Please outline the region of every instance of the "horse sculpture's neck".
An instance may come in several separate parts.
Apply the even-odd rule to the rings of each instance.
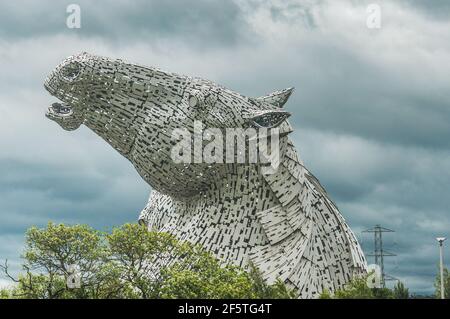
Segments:
[[[178,238],[202,245],[225,262],[244,266],[250,261],[260,269],[265,279],[269,282],[281,279],[299,291],[301,297],[316,297],[324,288],[333,291],[341,287],[354,275],[364,272],[366,266],[364,257],[355,238],[337,209],[315,177],[305,168],[299,159],[293,145],[285,136],[281,141],[282,158],[277,173],[270,175],[262,175],[259,171],[248,166],[236,166],[236,172],[230,174],[210,192],[184,200],[174,200],[169,196],[154,192],[140,218],[147,223],[149,227],[175,234]]]

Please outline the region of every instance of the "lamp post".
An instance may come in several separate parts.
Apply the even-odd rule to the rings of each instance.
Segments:
[[[435,239],[439,242],[440,252],[440,283],[441,299],[445,299],[444,280],[443,273],[443,242],[447,239],[444,237],[439,237]]]

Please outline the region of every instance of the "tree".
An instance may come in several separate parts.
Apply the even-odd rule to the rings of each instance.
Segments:
[[[260,273],[252,266],[249,272],[237,267],[221,264],[216,258],[199,246],[177,240],[174,236],[167,233],[149,232],[146,227],[133,224],[127,224],[113,230],[111,234],[107,236],[111,256],[120,270],[122,281],[135,288],[138,298],[202,298],[206,299],[225,298],[293,298],[294,294],[282,282],[277,282],[273,285],[267,285],[262,278]]]
[[[114,228],[111,234],[105,236],[109,245],[109,254],[115,265],[119,274],[120,281],[126,283],[135,289],[135,297],[144,298],[157,298],[158,296],[161,279],[161,270],[168,265],[170,255],[176,256],[180,254],[180,244],[172,235],[165,233],[149,232],[145,227],[133,224],[127,224],[120,227]]]
[[[333,296],[329,290],[326,289],[325,288],[319,296],[319,299],[332,299],[333,297]]]
[[[249,264],[250,270],[249,274],[251,279],[253,283],[253,289],[258,297],[258,298],[269,299],[288,299],[297,298],[297,295],[295,291],[290,289],[279,279],[272,285],[268,285],[262,276],[261,272],[252,264]]]
[[[31,228],[27,233],[23,267],[23,273],[16,279],[9,272],[7,260],[1,267],[8,277],[16,283],[14,288],[0,292],[0,298],[64,299],[69,298],[291,298],[296,296],[280,280],[272,285],[266,284],[258,271],[251,266],[250,271],[228,265],[223,265],[213,256],[199,246],[177,240],[174,236],[166,233],[148,231],[145,227],[135,224],[128,224],[114,228],[110,234],[97,231],[87,226],[82,225],[68,226],[49,223],[46,229]],[[79,288],[71,285],[74,274],[76,264],[76,274],[80,280]]]
[[[386,288],[370,288],[367,284],[367,280],[371,274],[367,274],[366,276],[359,277],[355,277],[350,281],[346,284],[344,288],[338,290],[332,295],[328,290],[324,290],[319,297],[321,299],[389,299],[403,299],[408,298],[409,292],[407,288],[401,283],[397,283],[393,290]]]
[[[336,291],[333,298],[340,299],[373,299],[374,297],[373,288],[369,288],[367,284],[367,277],[356,277],[349,281],[346,286],[342,289]]]
[[[33,227],[27,231],[25,252],[23,257],[25,261],[21,268],[25,271],[16,279],[9,274],[7,262],[1,267],[9,278],[17,284],[13,294],[17,297],[39,299],[78,298],[100,298],[106,291],[103,286],[108,286],[113,282],[118,283],[115,277],[115,270],[108,258],[108,251],[104,244],[102,233],[84,225],[66,226],[62,224],[58,225],[49,223],[46,229],[40,229]],[[80,288],[69,289],[68,282],[71,276],[78,276],[83,284]]]
[[[12,298],[11,293],[11,289],[5,288],[1,289],[0,290],[0,299],[10,299]]]
[[[372,290],[374,298],[375,299],[393,299],[395,298],[394,294],[392,290],[388,288],[373,288]]]
[[[394,287],[393,294],[395,299],[409,299],[410,294],[409,293],[409,289],[405,287],[405,285],[400,281],[398,281]]]
[[[443,268],[444,282],[444,295],[445,299],[450,299],[450,274],[447,268]],[[439,299],[441,298],[441,285],[440,272],[439,270],[434,284],[435,288],[435,297]]]

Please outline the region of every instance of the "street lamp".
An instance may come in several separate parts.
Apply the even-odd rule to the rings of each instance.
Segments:
[[[445,299],[444,281],[443,270],[443,242],[447,239],[444,237],[439,237],[435,239],[439,242],[440,252],[440,273],[441,299]]]

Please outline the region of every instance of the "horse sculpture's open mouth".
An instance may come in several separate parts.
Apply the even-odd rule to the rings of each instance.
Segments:
[[[47,118],[57,123],[64,129],[70,131],[77,129],[84,121],[82,114],[78,113],[72,102],[76,102],[77,99],[69,97],[71,102],[65,102],[67,96],[61,93],[61,89],[58,91],[62,94],[57,94],[58,90],[53,88],[55,87],[49,84],[51,80],[47,79],[44,85],[45,89],[49,92],[51,96],[59,100],[51,104],[47,109],[45,115]]]
[[[44,87],[53,97],[57,97],[61,102],[56,102],[51,104],[51,106],[47,108],[46,116],[51,119],[63,119],[69,117],[73,115],[73,111],[72,107],[60,99],[56,94],[57,90],[53,84],[55,77],[56,76],[52,75],[45,80]]]
[[[53,103],[48,109],[46,115],[50,117],[54,116],[61,117],[68,117],[72,115],[74,113],[73,112],[72,108],[68,105],[64,103]]]

